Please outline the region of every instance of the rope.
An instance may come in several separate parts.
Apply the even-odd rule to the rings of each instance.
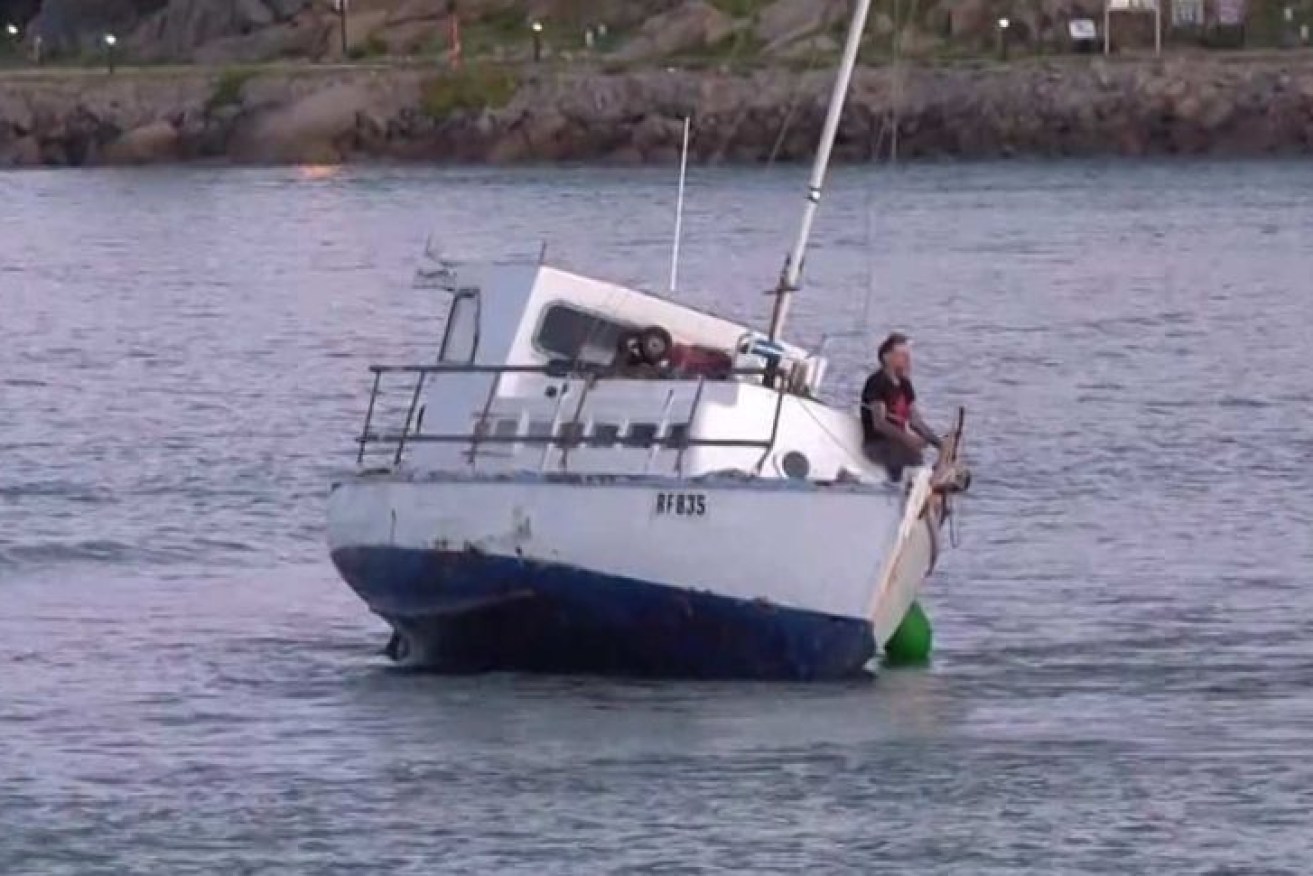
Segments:
[[[774,164],[782,147],[792,123],[798,104],[798,99],[801,94],[803,77],[799,76],[795,80],[791,93],[785,116],[769,156],[767,166]],[[815,69],[820,53],[820,41],[814,39],[810,56],[807,61],[805,69],[810,72]]]

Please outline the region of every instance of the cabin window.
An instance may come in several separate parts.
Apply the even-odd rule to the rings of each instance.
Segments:
[[[558,433],[559,441],[563,444],[569,446],[577,445],[583,437],[584,431],[584,424],[579,422],[568,422],[562,424]]]
[[[686,445],[689,435],[689,424],[686,423],[670,424],[666,441],[669,446],[678,448]]]
[[[594,424],[593,432],[590,443],[597,446],[612,446],[617,442],[620,430],[618,424],[604,423]]]
[[[469,364],[474,361],[477,350],[479,334],[479,301],[477,289],[460,290],[453,299],[448,314],[439,360],[444,363]]]
[[[648,447],[654,443],[658,429],[655,423],[633,423],[629,427],[623,443],[626,447]]]
[[[535,439],[542,439],[550,437],[553,431],[553,424],[551,421],[537,420],[529,422],[528,432],[528,436]]]
[[[614,360],[620,337],[629,328],[623,324],[562,304],[554,304],[545,309],[534,344],[553,357],[572,361],[608,365]]]
[[[511,438],[517,436],[519,429],[519,420],[507,418],[497,420],[494,429],[494,435],[499,438]]]

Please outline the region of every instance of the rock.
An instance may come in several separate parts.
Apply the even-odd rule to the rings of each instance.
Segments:
[[[754,35],[769,50],[777,50],[788,43],[830,28],[848,19],[851,5],[847,0],[776,0],[758,14],[754,27]]]
[[[899,36],[898,50],[904,58],[917,58],[930,56],[940,48],[942,41],[912,26],[907,26]]]
[[[618,148],[603,157],[603,161],[608,164],[620,166],[635,166],[643,163],[643,156],[640,150],[629,144]]]
[[[386,9],[352,13],[348,21],[347,34],[348,53],[353,56],[362,53],[367,53],[374,46],[379,44],[380,40],[375,40],[375,34],[379,32],[387,22],[389,13]],[[334,51],[340,51],[340,42],[333,40]],[[339,25],[335,22],[332,30],[336,31]]]
[[[30,103],[20,89],[0,88],[0,135],[3,135],[6,126],[13,128],[20,136],[28,133],[33,129],[35,122],[35,116]]]
[[[678,151],[681,117],[696,117],[692,151],[701,160],[807,160],[812,156],[833,74],[829,68],[800,73],[786,66],[743,73],[648,69],[609,73],[584,68],[520,70],[512,87],[485,105],[439,114],[424,102],[436,74],[428,66],[346,69],[334,66],[283,71],[271,67],[246,80],[241,71],[172,69],[128,76],[23,76],[7,78],[0,92],[0,164],[138,162],[213,157],[266,162],[337,161],[357,156],[449,161],[669,161]],[[1283,58],[1185,58],[1166,66],[1149,60],[1035,61],[1012,65],[866,67],[858,71],[834,153],[839,160],[865,160],[888,151],[891,107],[897,100],[900,157],[951,156],[1216,153],[1238,155],[1313,151],[1313,61]]]
[[[643,25],[638,35],[616,54],[619,59],[628,61],[663,57],[712,47],[732,35],[736,28],[734,19],[704,0],[687,0],[676,8],[651,18]]]
[[[121,34],[127,33],[141,18],[160,9],[167,0],[45,0],[39,13],[28,25],[28,33],[41,36],[47,53],[51,55],[69,55],[98,48],[105,33],[110,32]]]
[[[34,136],[23,136],[6,144],[0,141],[0,167],[32,167],[39,166],[43,159],[42,150],[39,142]]]
[[[149,59],[185,59],[191,57],[192,50],[208,41],[242,34],[237,22],[235,5],[216,0],[169,0],[168,5],[141,23],[129,36],[125,42],[125,49],[134,57]]]
[[[390,26],[418,21],[446,20],[446,3],[432,0],[401,0],[390,9],[387,22]]]
[[[179,142],[179,131],[169,121],[156,121],[134,129],[125,133],[104,148],[101,157],[106,163],[121,164],[142,164],[166,161],[177,157]]]
[[[389,55],[412,55],[430,51],[437,52],[448,52],[446,22],[435,18],[426,20],[422,19],[411,19],[396,24],[391,21],[374,35],[387,46]]]
[[[326,26],[317,27],[297,22],[263,29],[247,35],[214,40],[190,52],[190,59],[200,64],[215,65],[253,63],[298,56],[319,56],[329,41],[330,29]]]
[[[814,36],[795,41],[776,49],[768,49],[768,53],[782,59],[811,62],[836,56],[841,49],[839,41],[835,38],[827,34],[819,34]]]
[[[312,5],[313,0],[262,0],[277,21],[286,21],[293,18]]]
[[[960,0],[951,7],[949,18],[950,36],[960,39],[975,37],[980,38],[987,34],[992,36],[996,18],[991,13],[991,0]]]
[[[265,163],[274,162],[321,162],[341,156],[341,141],[354,132],[358,114],[369,110],[377,104],[378,98],[372,91],[360,85],[338,84],[315,91],[289,105],[273,107],[255,114],[234,132],[233,157],[240,161]]]
[[[233,26],[240,32],[247,32],[252,29],[269,26],[275,22],[276,17],[273,11],[261,0],[231,0],[230,6]]]
[[[123,42],[128,56],[144,60],[199,60],[205,63],[264,60],[304,49],[309,42],[302,34],[299,40],[286,29],[295,18],[311,6],[310,0],[169,0],[166,5],[140,22]],[[291,47],[272,51],[267,47]]]

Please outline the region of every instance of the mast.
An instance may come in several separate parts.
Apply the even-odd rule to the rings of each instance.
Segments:
[[[672,252],[669,290],[672,295],[677,292],[678,270],[683,219],[687,167],[690,135],[691,117],[686,116],[683,122],[683,133],[674,236]]]
[[[827,114],[809,184],[807,199],[796,243],[782,270],[770,323],[769,336],[771,340],[778,340],[783,329],[791,297],[799,288],[803,263],[827,170],[869,12],[872,0],[857,0],[855,11],[848,32],[838,73],[831,96]]]

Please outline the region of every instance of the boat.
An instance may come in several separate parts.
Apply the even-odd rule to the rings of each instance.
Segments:
[[[940,554],[941,530],[970,478],[961,458],[963,411],[934,464],[907,469],[898,480],[865,457],[856,405],[837,407],[820,400],[827,359],[783,338],[789,302],[800,287],[803,261],[871,0],[857,0],[807,193],[799,236],[777,283],[766,331],[648,292],[576,273],[538,258],[465,264],[429,247],[421,284],[445,293],[446,325],[434,361],[372,365],[373,383],[352,471],[333,485],[327,509],[331,559],[344,580],[393,631],[386,653],[404,665],[451,672],[503,671],[614,674],[649,677],[820,680],[866,676],[914,622],[925,621],[917,599]]]

